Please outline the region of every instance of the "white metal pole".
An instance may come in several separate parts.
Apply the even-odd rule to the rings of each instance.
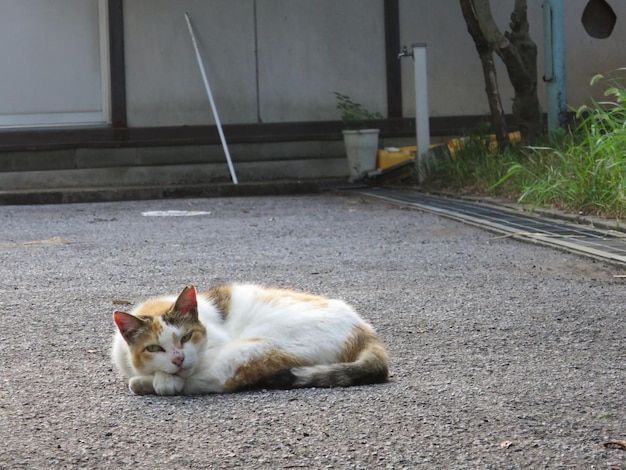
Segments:
[[[231,177],[234,184],[238,184],[238,181],[232,161],[216,108],[209,84],[202,59],[199,50],[189,16],[186,12],[185,16],[188,28],[191,38],[202,77],[210,103],[221,141],[226,157]]]
[[[425,159],[428,154],[430,146],[429,112],[428,97],[427,69],[426,48],[426,43],[412,44],[413,50],[415,87],[416,117],[416,135],[418,148],[416,157],[417,161],[418,178],[420,183],[424,181],[426,177]]]

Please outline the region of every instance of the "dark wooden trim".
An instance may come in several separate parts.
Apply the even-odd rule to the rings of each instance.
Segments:
[[[0,131],[0,151],[57,149],[64,148],[89,148],[193,145],[219,145],[221,141],[215,125],[205,126],[173,126],[163,127],[117,128],[102,127],[94,128],[7,130]],[[231,124],[222,126],[228,144],[295,142],[300,141],[334,141],[342,139],[342,125],[340,121],[314,121],[306,122]],[[454,117],[430,117],[431,136],[448,136],[483,128],[489,120],[489,116],[458,116]],[[415,136],[415,120],[411,118],[397,118],[372,121],[372,126],[381,129],[381,138]]]
[[[125,128],[127,124],[126,91],[125,70],[124,35],[123,8],[123,0],[108,0],[109,52],[110,50],[110,70],[111,92],[111,113],[112,127],[115,129]]]
[[[399,6],[399,0],[384,0],[385,43],[386,57],[387,114],[389,118],[402,118],[402,97],[401,66],[400,61],[397,56],[400,51],[400,29]]]

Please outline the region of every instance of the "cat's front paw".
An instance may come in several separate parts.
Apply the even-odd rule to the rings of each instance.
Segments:
[[[174,395],[178,394],[182,391],[184,384],[185,380],[181,377],[174,375],[164,373],[160,372],[157,372],[154,377],[153,384],[154,392],[159,395]]]
[[[153,384],[153,376],[139,376],[137,377],[132,377],[129,381],[129,388],[134,394],[141,395],[155,394],[155,390]]]

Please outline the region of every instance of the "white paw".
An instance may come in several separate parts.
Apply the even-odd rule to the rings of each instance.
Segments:
[[[129,388],[134,394],[141,395],[154,394],[155,390],[153,386],[153,376],[139,376],[137,377],[132,377],[129,381]]]
[[[178,376],[164,373],[160,372],[156,372],[154,377],[153,384],[154,392],[159,395],[174,395],[178,394],[182,391],[184,384],[185,380]]]

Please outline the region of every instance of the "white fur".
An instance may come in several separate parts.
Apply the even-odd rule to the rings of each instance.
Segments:
[[[154,393],[168,395],[182,393],[187,394],[223,392],[226,383],[235,373],[239,366],[272,350],[278,349],[302,358],[313,364],[333,364],[344,348],[347,339],[358,325],[370,328],[345,302],[329,299],[326,307],[313,302],[299,302],[289,296],[272,298],[270,303],[260,301],[263,288],[253,285],[233,285],[229,315],[224,322],[215,306],[204,297],[198,295],[198,314],[207,331],[207,343],[199,348],[189,342],[184,345],[185,367],[190,369],[183,376],[173,375],[176,371],[167,354],[153,361],[149,368],[139,371],[134,368],[129,359],[129,349],[121,334],[117,332],[114,339],[112,354],[113,360],[119,371],[129,379],[129,387],[136,394]],[[166,342],[178,335],[184,334],[171,325],[165,325],[166,330],[160,335]],[[164,297],[167,301],[175,302],[177,297]],[[173,344],[164,344],[165,349],[172,348]],[[130,313],[139,311],[139,306]]]

